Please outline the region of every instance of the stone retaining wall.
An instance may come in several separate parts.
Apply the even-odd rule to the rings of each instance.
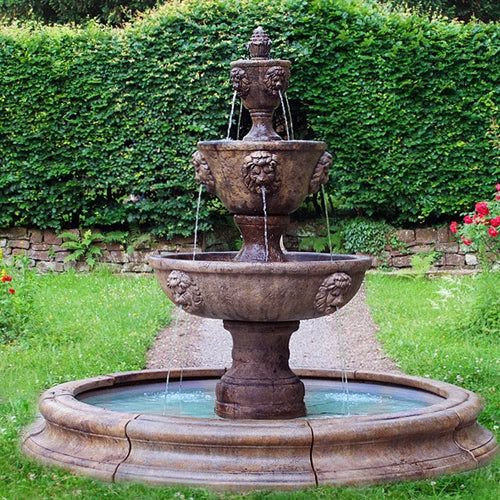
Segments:
[[[411,259],[413,255],[437,252],[440,256],[434,263],[433,270],[474,269],[478,264],[474,254],[464,252],[446,226],[438,228],[424,228],[400,230],[395,234],[405,247],[401,249],[387,248],[384,265],[396,269],[411,268]],[[0,230],[0,245],[4,258],[7,262],[17,255],[25,255],[29,260],[31,266],[43,272],[48,271],[60,272],[72,268],[82,271],[88,270],[89,266],[83,262],[63,262],[70,253],[62,246],[63,240],[52,230],[44,230],[21,228]],[[147,263],[149,255],[184,251],[189,252],[193,250],[194,238],[179,238],[169,241],[159,241],[150,248],[139,248],[128,254],[119,244],[100,244],[102,255],[100,260],[116,272],[138,272],[143,273],[153,271]],[[381,260],[374,259],[374,266],[380,265]],[[76,229],[69,232],[80,235]]]

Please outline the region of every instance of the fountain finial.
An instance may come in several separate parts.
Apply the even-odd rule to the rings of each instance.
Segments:
[[[246,45],[250,53],[252,59],[268,59],[272,43],[270,38],[261,26],[259,26],[254,30],[249,42]]]

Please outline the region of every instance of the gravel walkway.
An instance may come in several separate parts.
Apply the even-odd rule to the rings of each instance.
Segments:
[[[290,367],[295,368],[340,369],[360,369],[378,371],[399,372],[396,363],[385,355],[375,337],[377,329],[365,300],[364,288],[362,287],[356,296],[336,314],[318,319],[302,321],[299,330],[292,335],[290,343]],[[223,328],[222,320],[205,319],[187,314],[178,309],[170,326],[161,331],[148,354],[147,367],[153,369],[186,368],[190,367],[227,368],[231,367],[231,335]]]

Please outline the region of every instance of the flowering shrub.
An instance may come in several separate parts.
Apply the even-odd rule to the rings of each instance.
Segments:
[[[451,232],[458,235],[462,244],[477,251],[478,259],[484,269],[489,270],[493,264],[498,263],[500,259],[500,184],[495,184],[496,192],[492,201],[475,203],[475,211],[464,216],[463,220],[463,224],[459,226],[455,220],[450,225]]]
[[[6,343],[11,342],[27,331],[33,318],[33,296],[35,283],[33,273],[27,269],[27,262],[25,258],[21,257],[16,257],[14,261],[16,265],[12,266],[7,265],[3,259],[2,251],[0,248],[0,343]]]

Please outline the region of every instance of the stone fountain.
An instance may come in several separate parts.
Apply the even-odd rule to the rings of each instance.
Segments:
[[[166,295],[187,313],[221,320],[233,338],[232,365],[228,370],[205,369],[127,372],[62,384],[46,392],[40,400],[40,418],[25,435],[23,451],[39,460],[106,480],[139,480],[162,484],[186,484],[228,488],[298,488],[330,484],[366,484],[404,479],[417,479],[476,468],[494,458],[498,448],[493,435],[475,421],[483,405],[474,393],[442,382],[400,375],[353,371],[344,374],[335,370],[291,370],[289,366],[289,340],[301,321],[333,313],[354,297],[370,264],[369,257],[287,252],[280,244],[291,213],[299,207],[309,193],[315,193],[328,178],[331,156],[323,142],[284,140],[274,131],[272,118],[289,84],[290,61],[268,59],[271,41],[262,28],[256,28],[248,46],[252,58],[231,62],[231,84],[252,117],[251,131],[241,140],[201,141],[193,156],[196,178],[231,211],[244,240],[241,251],[153,256],[150,262]],[[158,414],[140,405],[123,410],[107,404],[117,394],[148,394],[164,390],[166,380],[207,388],[215,393],[214,411],[208,416],[171,414],[167,409]],[[347,415],[325,412],[315,416],[304,400],[319,385],[330,395],[346,375],[354,394],[405,394],[413,403],[403,409],[387,407]]]

